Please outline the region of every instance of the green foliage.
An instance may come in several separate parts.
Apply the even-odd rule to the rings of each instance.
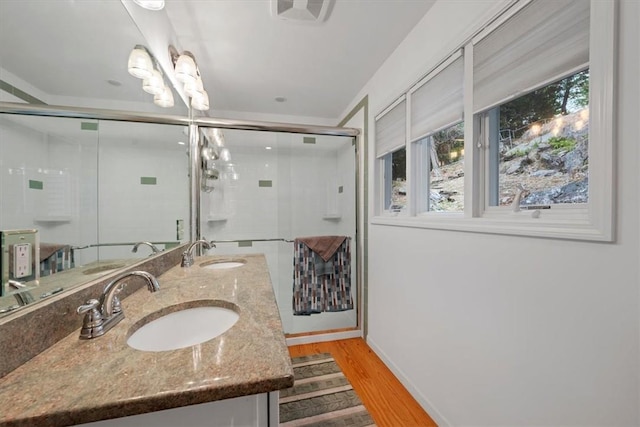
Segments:
[[[526,147],[528,148],[518,149],[513,152],[513,157],[520,157],[527,156],[530,151],[531,151],[531,147]]]
[[[571,138],[561,137],[554,137],[550,138],[548,142],[554,151],[572,151],[575,147],[577,143],[575,139]]]
[[[432,142],[435,146],[435,150],[437,154],[438,162],[442,165],[448,164],[458,160],[460,158],[451,159],[449,155],[452,151],[459,151],[464,148],[464,121],[455,125],[451,126],[432,135]]]
[[[526,94],[500,106],[500,130],[513,130],[515,138],[520,138],[530,125],[540,120],[547,119],[559,114],[565,115],[570,112],[575,111],[588,105],[589,83],[589,71],[585,70],[554,83]]]
[[[395,182],[395,180],[406,180],[406,148],[402,148],[392,153],[392,178]]]

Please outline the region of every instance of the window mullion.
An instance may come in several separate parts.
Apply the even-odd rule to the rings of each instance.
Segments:
[[[485,192],[486,198],[482,208],[486,209],[489,206],[499,206],[499,155],[501,136],[499,131],[494,133],[489,131],[491,129],[499,129],[499,108],[494,108],[486,113],[487,117],[483,122],[483,137],[487,148],[485,165],[486,169],[487,184],[485,187]]]
[[[409,136],[411,132],[411,92],[407,96],[406,108],[405,133],[406,163],[406,182],[405,180],[406,198],[407,203],[406,208],[407,214],[411,217],[415,216],[417,211],[416,197],[417,179],[414,157],[415,157],[415,144],[409,142]]]
[[[480,193],[479,181],[480,183],[479,159],[482,153],[481,148],[476,145],[478,124],[473,113],[473,46],[470,42],[464,49],[464,137],[465,157],[464,172],[465,176],[464,189],[464,216],[468,218],[480,216],[481,212],[479,202]]]

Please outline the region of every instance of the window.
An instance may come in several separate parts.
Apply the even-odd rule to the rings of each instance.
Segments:
[[[613,162],[614,144],[615,18],[617,2],[594,0],[520,0],[485,24],[463,47],[444,60],[376,118],[376,148],[379,136],[388,145],[392,119],[397,133],[391,148],[377,150],[380,200],[391,205],[400,199],[400,191],[405,197],[406,215],[393,218],[374,217],[373,223],[407,226],[574,239],[609,241],[613,240],[614,196]],[[406,181],[394,187],[391,182],[400,176],[388,171],[403,145],[406,149]],[[441,213],[463,213],[459,215],[445,215]],[[393,188],[401,189],[395,197]]]
[[[418,214],[426,212],[462,212],[464,205],[464,127],[462,120],[464,111],[463,94],[464,61],[461,51],[457,51],[414,87],[410,92],[410,104],[411,108],[410,123],[411,140],[415,141],[416,195],[416,210]]]
[[[496,107],[487,114],[490,163],[490,173],[489,206],[502,206],[514,204],[548,206],[556,204],[579,204],[588,202],[588,147],[589,143],[588,70],[577,73]]]
[[[381,187],[383,191],[382,199],[378,206],[378,212],[399,213],[406,207],[406,150],[405,146],[406,140],[406,102],[404,95],[376,117],[376,156],[378,160],[378,170],[381,177]]]
[[[392,213],[402,212],[406,207],[406,150],[404,147],[388,154],[383,157],[384,169],[384,181],[385,185],[384,198],[384,209]]]
[[[464,126],[462,122],[437,132],[418,141],[416,145],[417,159],[417,183],[418,193],[417,197],[418,207],[418,213],[427,212],[462,212],[464,207]]]

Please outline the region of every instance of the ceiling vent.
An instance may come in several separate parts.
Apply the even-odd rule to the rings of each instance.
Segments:
[[[282,19],[296,21],[306,23],[314,23],[318,24],[324,22],[328,17],[333,0],[271,0],[271,7],[272,15]]]

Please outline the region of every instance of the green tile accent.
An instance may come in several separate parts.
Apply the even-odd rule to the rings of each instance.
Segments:
[[[30,189],[43,190],[43,181],[33,180],[29,180],[29,187]]]
[[[98,123],[96,122],[81,122],[81,130],[96,131],[98,130]]]
[[[29,94],[6,82],[0,79],[0,90],[4,91],[15,96],[20,99],[30,104],[38,104],[47,105],[45,102]]]
[[[253,245],[251,240],[246,240],[248,241],[239,241],[238,243],[238,247],[252,247]]]
[[[303,143],[308,144],[315,144],[316,142],[316,138],[314,137],[303,137]]]
[[[156,185],[157,183],[157,178],[155,177],[141,177],[140,179],[140,183],[143,185]]]
[[[259,184],[258,182],[259,187],[272,187],[272,181],[270,180],[259,180]]]
[[[343,186],[339,186],[338,189],[338,193],[343,193]]]

